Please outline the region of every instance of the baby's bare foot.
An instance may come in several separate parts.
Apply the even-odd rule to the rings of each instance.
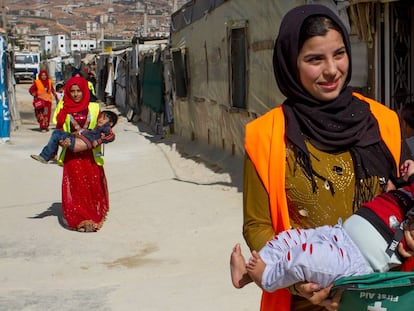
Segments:
[[[249,276],[247,272],[245,260],[241,252],[240,244],[238,242],[234,247],[232,253],[231,252],[230,264],[231,276],[233,285],[237,288],[241,288],[252,281]]]
[[[255,251],[252,251],[252,258],[250,258],[249,263],[248,262],[246,269],[247,267],[248,274],[253,281],[260,287],[262,287],[262,276],[266,266],[266,264],[262,259],[259,254]]]

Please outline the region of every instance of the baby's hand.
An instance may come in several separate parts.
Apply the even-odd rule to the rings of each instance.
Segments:
[[[407,181],[409,176],[412,176],[410,175],[414,174],[414,161],[412,160],[407,160],[401,165],[400,169],[401,175],[405,181]]]

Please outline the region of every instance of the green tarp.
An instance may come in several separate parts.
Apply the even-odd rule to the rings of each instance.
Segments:
[[[142,86],[142,97],[143,105],[147,106],[156,113],[160,113],[164,111],[163,86],[162,61],[158,60],[154,63],[152,57],[145,57],[144,62],[144,68]]]

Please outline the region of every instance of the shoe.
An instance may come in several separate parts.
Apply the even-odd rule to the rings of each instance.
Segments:
[[[47,161],[42,157],[39,155],[31,155],[31,159],[32,158],[44,164],[46,164],[49,162]]]
[[[55,156],[51,159],[49,161],[50,164],[58,164],[58,156],[57,155],[53,155]]]
[[[77,228],[76,230],[79,232],[96,232],[97,230],[94,226],[93,224],[84,224],[86,225]]]
[[[48,161],[50,162],[47,163],[52,164],[58,164],[58,160],[54,158]]]
[[[95,227],[91,224],[86,224],[85,227],[85,232],[95,232],[97,231]]]

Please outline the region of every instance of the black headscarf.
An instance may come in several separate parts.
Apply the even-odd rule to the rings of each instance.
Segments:
[[[377,121],[372,115],[368,104],[352,95],[352,91],[348,84],[351,78],[351,48],[346,28],[335,13],[325,6],[316,4],[310,4],[297,7],[288,12],[282,20],[278,36],[275,43],[273,59],[274,72],[279,89],[287,98],[283,104],[284,113],[286,117],[286,135],[289,141],[295,146],[298,157],[308,176],[310,176],[315,190],[316,185],[313,179],[313,172],[309,158],[309,152],[305,144],[305,139],[310,139],[319,149],[332,152],[349,150],[354,160],[355,170],[357,180],[376,176],[388,178],[391,174],[396,172],[396,167],[392,155],[381,138]],[[308,16],[325,16],[332,20],[340,30],[349,59],[349,69],[344,86],[338,97],[334,100],[325,102],[317,100],[305,90],[300,81],[297,66],[297,60],[299,52],[299,37],[302,25]]]

